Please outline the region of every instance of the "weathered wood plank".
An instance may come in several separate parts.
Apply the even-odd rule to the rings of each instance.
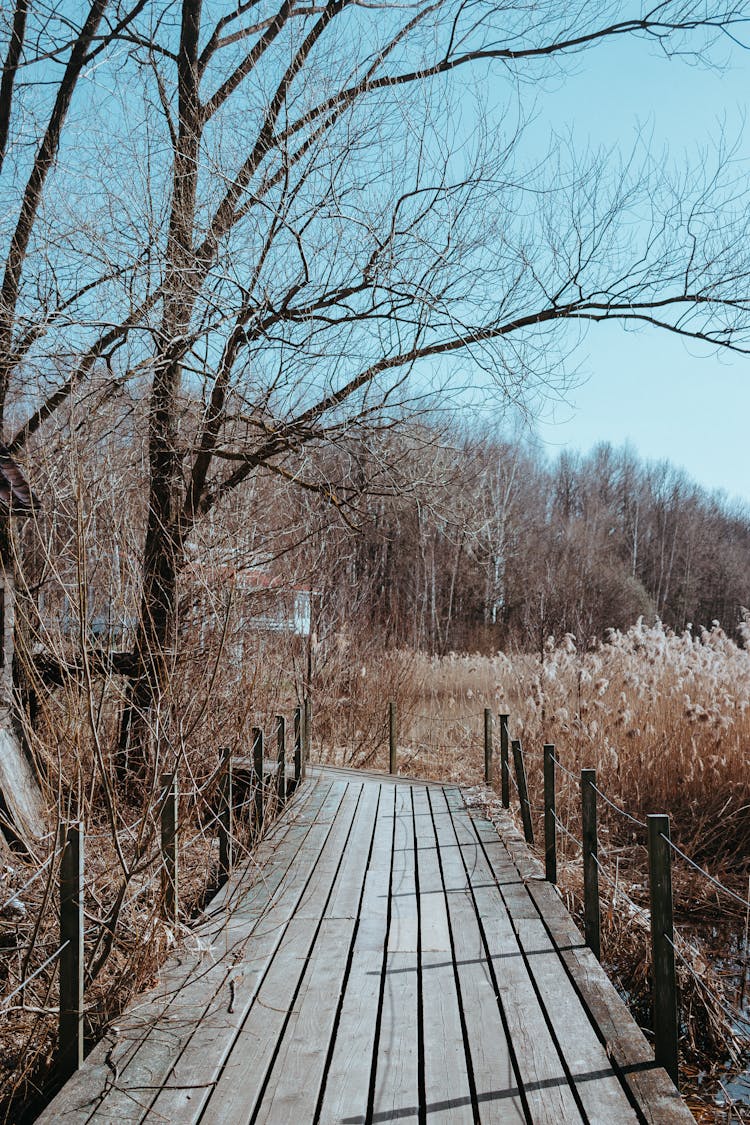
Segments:
[[[396,788],[394,838],[390,895],[390,923],[387,942],[387,956],[380,1031],[377,1047],[373,1110],[376,1120],[418,1121],[419,1100],[418,945],[419,918],[415,877],[415,843],[410,786],[402,785]]]
[[[567,974],[563,971],[557,950],[548,934],[526,883],[507,883],[507,872],[511,861],[506,849],[489,823],[474,819],[472,825],[467,818],[459,830],[462,840],[462,850],[479,869],[487,862],[499,876],[500,888],[513,928],[547,1017],[550,1029],[555,1037],[577,1095],[589,1121],[608,1125],[613,1122],[635,1122],[637,1117],[610,1061],[594,1026],[583,1008]]]
[[[260,1093],[259,1086],[273,1061],[278,1043],[287,1023],[287,1018],[295,1003],[316,938],[318,925],[322,920],[350,835],[362,787],[353,783],[347,790],[341,808],[346,810],[337,818],[318,862],[260,984],[224,1064],[201,1118],[203,1125],[222,1125],[226,1122],[243,1119],[246,1109]]]
[[[482,1121],[502,1122],[509,1119],[512,1105],[519,1120],[526,1120],[519,1093],[513,1103],[510,1095],[521,1086],[532,1122],[546,1125],[583,1120],[556,1047],[545,1020],[543,1010],[519,951],[518,942],[502,898],[488,865],[481,862],[478,847],[472,851],[460,846],[465,809],[444,804],[442,808],[433,801],[437,831],[442,853],[450,859],[453,879],[458,882],[463,878],[471,888],[467,896],[466,914],[481,917],[483,938],[478,941],[474,958],[490,958],[494,975],[492,982],[487,964],[481,966],[492,986],[497,985],[497,999],[492,992],[495,1011],[501,1010],[504,1017],[503,1032],[511,1038],[512,1048],[511,1059],[503,1058],[501,1076],[485,1078],[477,1086]],[[483,1030],[481,1024],[471,1036],[472,1050],[476,1041],[482,1043]],[[506,872],[510,883],[520,883],[517,873]],[[489,1024],[492,1017],[485,1000],[488,1009],[485,1023]],[[468,1017],[468,1006],[465,1002],[464,1010]]]
[[[312,787],[305,797],[289,804],[289,822],[260,848],[253,860],[261,863],[266,852],[275,853],[277,865],[273,879],[244,888],[248,913],[241,925],[226,925],[232,906],[243,902],[236,890],[242,887],[246,864],[212,901],[205,921],[197,928],[187,951],[183,949],[162,968],[158,986],[139,1000],[117,1022],[118,1031],[107,1036],[89,1056],[81,1069],[37,1120],[47,1125],[57,1122],[89,1120],[123,1122],[139,1120],[156,1091],[134,1089],[118,1098],[111,1114],[108,1107],[123,1085],[154,1086],[163,1080],[179,1050],[180,1043],[189,1037],[206,1001],[224,986],[231,968],[232,957],[269,905],[288,868],[297,871],[294,861],[306,836],[317,831],[322,846],[321,829],[313,822],[322,809],[330,816],[341,802],[342,788],[329,783]],[[126,1076],[127,1071],[155,1028],[165,1049],[161,1070],[150,1069],[143,1077]],[[225,961],[211,962],[211,950],[220,942]],[[309,861],[314,862],[314,836]]]
[[[553,888],[535,882],[528,889],[543,916],[559,954],[580,993],[582,1000],[605,1040],[607,1053],[619,1072],[648,1125],[689,1125],[694,1119],[663,1069],[656,1066],[652,1050],[592,952],[585,945],[578,930]]]
[[[338,854],[339,843],[332,829],[347,815],[346,793],[337,784],[330,799],[323,805],[302,844],[296,862],[285,872],[280,892],[251,929],[241,905],[226,922],[227,933],[234,928],[246,936],[241,947],[227,958],[231,969],[221,990],[215,993],[175,1061],[167,1083],[151,1108],[167,1119],[193,1121],[209,1096],[236,1035],[255,999],[273,960],[286,937],[289,922],[307,886],[312,882],[319,867],[327,863],[330,856]]]
[[[451,814],[442,792],[431,791],[429,795],[447,906],[451,926],[461,1005],[468,1038],[479,1115],[482,1122],[526,1122],[518,1075],[498,1003],[496,985],[487,956],[487,949],[475,908],[469,879],[456,840]],[[502,951],[511,954],[515,952],[514,946]]]
[[[118,1038],[101,1044],[39,1121],[125,1124],[153,1120],[210,1125],[233,1121],[337,1123],[423,1121],[436,1125],[521,1122],[674,1125],[692,1120],[616,993],[576,931],[554,888],[544,882],[542,868],[509,825],[501,842],[491,823],[470,817],[459,790],[368,773],[314,767],[315,782],[298,793],[252,856],[214,899],[193,936],[193,949],[183,950],[162,971],[160,986],[122,1016]]]
[[[329,1045],[334,1031],[341,993],[346,980],[350,953],[360,909],[371,846],[373,842],[379,798],[379,787],[367,786],[359,803],[350,838],[315,943],[293,1011],[285,1029],[254,1120],[267,1125],[284,1125],[293,1120],[313,1120],[322,1086]]]
[[[395,786],[382,788],[374,841],[361,904],[351,965],[326,1081],[320,1117],[320,1122],[364,1121],[367,1108],[383,975],[388,927],[388,911],[394,826]]]
[[[420,968],[423,1020],[424,1054],[425,1120],[436,1125],[474,1125],[474,1103],[467,1062],[467,1054],[457,988],[457,978],[445,891],[438,855],[431,810],[426,790],[414,787],[413,798],[420,904]]]

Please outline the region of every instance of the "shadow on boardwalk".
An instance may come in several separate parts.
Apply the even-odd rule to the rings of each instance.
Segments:
[[[39,1122],[200,1122],[205,1125],[255,1121],[291,1125],[412,1121],[461,1125],[471,1123],[653,1122],[662,1125],[693,1120],[608,980],[578,934],[554,889],[540,878],[516,839],[500,840],[491,823],[471,816],[458,789],[323,768],[303,787],[251,860],[215,898],[186,946],[166,965],[157,988],[130,1008],[40,1118]]]

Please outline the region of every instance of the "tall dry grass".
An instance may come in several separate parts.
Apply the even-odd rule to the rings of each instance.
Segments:
[[[479,784],[483,779],[483,708],[509,713],[511,736],[522,739],[535,805],[540,806],[542,744],[554,743],[563,766],[577,774],[582,767],[597,769],[598,786],[640,820],[648,812],[668,812],[673,818],[675,839],[688,846],[698,861],[714,860],[739,874],[747,867],[750,844],[750,651],[731,640],[719,627],[676,635],[659,623],[649,626],[640,622],[625,632],[615,632],[595,650],[579,651],[572,636],[548,641],[543,655],[448,656],[431,658],[413,653],[343,652],[339,694],[317,690],[316,734],[318,751],[326,760],[386,766],[387,732],[385,716],[388,699],[396,700],[399,710],[399,762],[403,773],[464,784]]]
[[[132,998],[154,982],[160,965],[178,941],[189,937],[190,922],[218,884],[217,798],[222,779],[222,748],[229,747],[236,759],[250,757],[253,726],[264,728],[271,756],[275,753],[275,715],[284,714],[291,732],[293,710],[300,697],[299,644],[261,637],[243,644],[241,660],[220,617],[200,637],[185,634],[185,656],[176,663],[168,686],[153,717],[153,758],[147,778],[123,783],[116,752],[118,720],[125,684],[121,677],[72,670],[59,687],[46,688],[36,679],[38,695],[33,725],[27,718],[25,736],[38,773],[47,810],[47,836],[38,842],[33,857],[0,851],[0,1122],[30,1122],[54,1086],[57,1016],[56,961],[14,996],[10,996],[58,947],[58,889],[61,825],[80,818],[85,828],[86,963],[85,1036],[92,1045]],[[179,824],[180,914],[176,925],[163,916],[160,848],[161,774],[175,771],[180,781]],[[251,855],[258,840],[252,830],[251,803],[238,785],[235,798],[248,806],[236,811],[234,848],[236,863]],[[68,658],[69,640],[46,622],[43,650]],[[276,803],[269,793],[265,828],[272,824]]]
[[[672,836],[679,848],[745,899],[750,875],[750,651],[731,640],[718,626],[676,635],[659,623],[650,626],[640,622],[625,632],[614,632],[595,650],[579,651],[573,636],[548,641],[542,655],[448,656],[441,658],[348,649],[342,657],[341,693],[333,699],[318,691],[315,750],[324,760],[388,768],[386,703],[393,698],[399,712],[398,757],[400,773],[471,786],[484,784],[483,710],[509,714],[510,735],[523,741],[536,839],[543,840],[542,745],[554,742],[561,765],[557,778],[558,813],[568,832],[580,839],[580,769],[596,768],[598,788],[633,820],[598,799],[604,960],[643,1028],[651,1026],[646,832],[637,824],[647,813],[666,812],[671,816]],[[750,1047],[750,1010],[739,990],[748,970],[743,908],[675,855],[674,878],[676,916],[684,961],[677,959],[683,1015],[682,1062],[694,1111],[701,1121],[750,1119],[750,1109],[715,1107],[712,1101],[728,1057],[739,1072]],[[579,850],[561,830],[558,834],[560,886],[571,913],[582,914],[582,874]],[[479,789],[477,793],[492,813],[493,797]],[[511,785],[511,807],[518,811],[518,796]],[[745,640],[750,639],[748,619],[740,627]]]

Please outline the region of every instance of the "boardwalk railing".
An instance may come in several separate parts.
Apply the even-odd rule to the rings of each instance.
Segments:
[[[675,932],[671,864],[673,851],[718,888],[750,912],[750,903],[714,878],[671,843],[670,818],[664,814],[649,814],[642,820],[616,804],[597,785],[596,770],[583,768],[577,776],[563,765],[553,744],[544,744],[542,765],[543,793],[544,867],[546,880],[556,885],[558,876],[558,839],[565,836],[580,851],[583,869],[583,923],[585,943],[599,960],[601,956],[601,922],[600,877],[613,886],[614,892],[649,929],[652,967],[652,1005],[655,1060],[678,1086],[679,1007],[675,956],[692,972],[690,962],[681,952],[679,943],[688,944]],[[502,807],[511,808],[511,791],[515,791],[525,842],[532,847],[535,843],[526,758],[521,740],[510,736],[510,715],[499,713],[499,771],[494,763],[497,743],[494,733],[495,716],[489,708],[483,710],[484,783],[491,787],[499,785]],[[613,879],[601,861],[598,816],[600,803],[620,815],[643,834],[648,854],[649,911],[641,907],[628,896],[618,878]],[[558,773],[567,779],[567,792],[579,790],[581,837],[575,836],[558,816],[556,783]],[[390,772],[397,772],[395,704],[389,704]],[[729,1013],[738,1023],[748,1024],[741,1015]]]
[[[630,818],[648,832],[650,914],[649,923],[651,937],[653,980],[652,1000],[655,1061],[665,1069],[677,1087],[679,1079],[678,1065],[679,1015],[674,955],[674,932],[669,817],[665,815],[649,815],[646,822]],[[560,763],[553,744],[545,744],[543,749],[545,878],[552,883],[557,883],[557,847],[558,831],[568,835],[582,852],[583,872],[583,913],[585,942],[597,959],[601,959],[601,914],[599,876],[603,869],[598,857],[597,795],[605,796],[597,789],[595,769],[582,769],[580,775],[581,840],[576,839],[557,816],[556,801],[556,771],[561,770],[575,784],[575,775]],[[520,739],[511,739],[515,777],[510,772],[507,757],[501,761],[502,774],[515,786],[526,843],[533,846],[534,838],[524,753]],[[500,715],[501,731],[507,730],[509,715]],[[509,801],[503,793],[503,805],[509,808]],[[605,798],[619,812],[624,811]]]
[[[237,849],[236,822],[244,813],[250,827],[250,843],[259,840],[269,809],[280,812],[293,789],[304,779],[309,751],[311,708],[304,704],[295,710],[293,775],[286,778],[286,719],[282,716],[275,717],[276,753],[271,761],[263,756],[264,738],[261,728],[253,728],[253,762],[224,748],[218,773],[218,799],[211,817],[189,841],[180,841],[178,774],[171,773],[160,776],[160,791],[153,811],[160,828],[160,846],[156,872],[130,897],[131,902],[156,882],[161,882],[161,915],[173,925],[179,921],[179,853],[207,834],[219,837],[218,887],[229,879]],[[60,845],[20,890],[15,892],[5,907],[47,870],[50,881],[54,875],[54,862],[59,858],[57,881],[59,900],[59,947],[0,1001],[0,1016],[14,998],[23,996],[28,985],[50,967],[58,966],[58,1033],[57,1074],[64,1081],[82,1065],[84,1054],[85,979],[91,968],[84,963],[85,903],[84,824],[78,820],[61,825]]]

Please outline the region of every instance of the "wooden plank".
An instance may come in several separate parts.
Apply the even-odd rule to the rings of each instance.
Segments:
[[[501,866],[493,859],[496,875],[501,883],[507,875],[508,865],[520,873],[536,909],[543,917],[549,933],[610,1058],[633,1102],[648,1125],[687,1125],[693,1118],[665,1072],[655,1064],[652,1050],[604,971],[586,947],[582,937],[554,888],[545,883],[542,865],[528,849],[510,817],[501,813],[500,825],[506,853]],[[475,818],[475,830],[483,840],[496,841],[499,836],[493,825],[483,819]],[[454,807],[461,808],[464,803],[459,790],[455,789],[448,796]]]
[[[429,796],[439,853],[447,909],[451,927],[461,1004],[467,1035],[479,1116],[482,1122],[526,1122],[523,1101],[519,1088],[519,1079],[500,1010],[496,985],[485,942],[475,908],[469,881],[453,831],[451,815],[442,792],[430,791]],[[509,956],[515,955],[515,944],[500,951]],[[560,1114],[554,1120],[566,1120]]]
[[[157,1097],[162,1104],[161,1114],[172,1113],[191,1121],[215,1077],[216,1051],[223,1058],[237,1022],[250,1004],[284,935],[293,908],[330,848],[330,839],[346,807],[347,788],[335,784],[325,799],[317,817],[302,840],[302,848],[287,845],[287,857],[292,865],[287,880],[281,880],[281,893],[270,906],[262,899],[244,903],[238,900],[213,931],[215,942],[205,943],[210,951],[212,946],[221,957],[213,967],[204,967],[188,987],[183,969],[177,967],[174,984],[177,992],[166,1016],[161,1018],[133,1060],[121,1070],[116,1091],[109,1096],[107,1106],[115,1121],[134,1104],[141,1105],[145,1091],[148,1117]],[[274,879],[274,862],[270,862],[269,879]]]
[[[467,1051],[461,1017],[446,896],[438,856],[431,810],[426,790],[414,787],[413,798],[420,904],[420,971],[423,1019],[425,1109],[425,1120],[433,1125],[474,1125],[473,1097],[467,1062]]]
[[[468,929],[470,917],[474,915],[474,930],[478,931],[475,911],[481,920],[483,936],[476,938],[464,956],[491,960],[492,970],[483,964],[485,979],[480,998],[486,1012],[470,1036],[473,1057],[480,1059],[485,1051],[486,1028],[494,1028],[496,1039],[510,1035],[512,1051],[505,1047],[500,1066],[488,1071],[491,1058],[486,1058],[481,1069],[475,1064],[477,1094],[482,1122],[506,1122],[514,1110],[518,1121],[526,1120],[518,1086],[523,1089],[531,1120],[537,1125],[552,1125],[583,1120],[524,961],[502,897],[487,863],[482,863],[477,847],[470,853],[460,846],[461,810],[433,801],[437,832],[444,860],[445,879],[455,885],[463,879],[471,889],[463,898],[467,923],[460,929]],[[464,996],[464,1012],[468,1020],[474,1009],[470,996]],[[506,871],[506,879],[512,885],[521,881],[516,876],[510,880]],[[493,1053],[500,1053],[502,1047],[498,1044]],[[454,933],[459,932],[459,925],[454,923]],[[489,991],[492,1004],[486,998]]]
[[[241,908],[237,909],[227,923],[227,933],[237,926],[246,936],[241,948],[224,957],[224,963],[230,969],[221,990],[217,990],[199,1019],[194,1019],[190,1034],[174,1062],[164,1087],[153,1102],[152,1111],[168,1119],[193,1120],[207,1099],[236,1036],[263,983],[277,952],[285,939],[289,923],[305,890],[331,852],[338,854],[338,843],[332,830],[347,814],[347,794],[336,785],[334,793],[339,806],[326,802],[290,869],[284,871],[279,893],[251,930]],[[306,862],[306,854],[315,859],[313,863]]]
[[[383,788],[373,844],[360,910],[349,975],[340,1013],[337,1031],[327,1075],[320,1117],[320,1122],[337,1122],[349,1120],[365,1120],[376,1034],[388,930],[388,912],[394,827],[395,787]]]
[[[301,914],[296,910],[287,927],[233,1042],[201,1117],[202,1125],[218,1125],[225,1122],[246,1119],[248,1106],[252,1106],[263,1079],[273,1060],[277,1044],[296,999],[316,937],[318,926],[322,920],[348,841],[362,787],[352,785],[347,787],[345,799],[346,810],[338,817],[327,840],[325,849],[300,899]]]
[[[371,769],[362,769],[329,765],[329,764],[308,764],[308,777],[325,777],[329,779],[336,777],[349,779],[356,778],[360,780],[373,780],[385,785],[389,784],[398,787],[405,784],[412,784],[427,788],[442,789],[442,783],[423,779],[404,774],[392,775],[388,772]]]
[[[582,1122],[613,1125],[640,1120],[653,1125],[675,1125],[693,1120],[605,975],[581,940],[553,887],[543,881],[541,867],[512,831],[503,843],[489,822],[470,819],[458,789],[407,784],[377,773],[314,768],[315,784],[300,791],[244,868],[218,893],[194,935],[195,949],[180,952],[164,969],[160,985],[119,1019],[120,1035],[101,1044],[38,1121],[117,1123],[158,1120],[212,1123],[251,1120],[273,1125],[319,1120],[321,1125],[368,1120],[368,1095],[375,1084],[369,1120],[465,1125],[471,1122]]]
[[[605,1049],[575,991],[525,884],[507,882],[508,853],[488,822],[470,821],[467,814],[455,814],[457,830],[466,859],[479,871],[488,871],[490,864],[500,875],[500,891],[538,996],[547,1016],[548,1023],[588,1120],[606,1125],[616,1122],[635,1122],[637,1117],[609,1059]]]
[[[576,926],[552,887],[534,882],[529,891],[541,913],[560,956],[572,978],[590,1015],[606,1044],[607,1052],[648,1125],[689,1125],[694,1119],[663,1069],[656,1066],[651,1048],[592,952],[586,947]]]
[[[205,968],[213,947],[221,940],[223,954],[231,961],[237,941],[241,944],[268,906],[287,868],[292,864],[307,836],[325,832],[314,821],[322,810],[330,815],[341,802],[342,788],[331,784],[311,787],[303,799],[290,802],[284,820],[251,859],[254,864],[273,854],[276,864],[273,875],[240,895],[248,864],[243,866],[210,903],[206,918],[191,937],[193,949],[181,949],[161,970],[159,985],[143,997],[117,1020],[118,1032],[107,1035],[88,1057],[83,1066],[37,1120],[47,1125],[60,1121],[82,1122],[95,1114],[97,1121],[104,1122],[109,1116],[107,1107],[97,1109],[104,1098],[114,1097],[116,1087],[126,1083],[136,1086],[154,1082],[122,1077],[153,1031],[168,1046],[164,1066],[168,1070],[181,1040],[190,1034],[206,1000],[224,985],[230,969],[222,961]],[[125,1095],[110,1119],[117,1122],[138,1120],[154,1093],[153,1089]],[[247,901],[247,915],[243,923],[227,926],[227,917],[237,913],[244,896]],[[197,1005],[193,1013],[178,1019],[178,1001]],[[165,1068],[153,1077],[163,1080]],[[309,861],[314,862],[314,847],[309,854]]]
[[[293,1016],[282,1036],[279,1053],[274,1059],[270,1081],[251,1120],[266,1125],[286,1125],[290,1122],[313,1122],[320,1093],[329,1042],[337,1011],[341,985],[347,962],[347,955],[354,927],[353,919],[336,918],[323,920],[304,978],[303,987],[295,1002]]]
[[[380,785],[368,783],[364,789],[344,855],[304,976],[302,987],[282,1036],[260,1104],[253,1112],[253,1120],[271,1125],[286,1125],[291,1121],[313,1121],[321,1089],[329,1044],[334,1031],[341,993],[345,983],[375,830],[380,791]]]
[[[381,1020],[377,1045],[373,1111],[376,1120],[417,1121],[419,1104],[418,1003],[418,959],[419,917],[415,878],[415,848],[411,793],[409,785],[400,785],[396,791],[394,839],[390,896],[390,923],[387,942],[387,956]]]

